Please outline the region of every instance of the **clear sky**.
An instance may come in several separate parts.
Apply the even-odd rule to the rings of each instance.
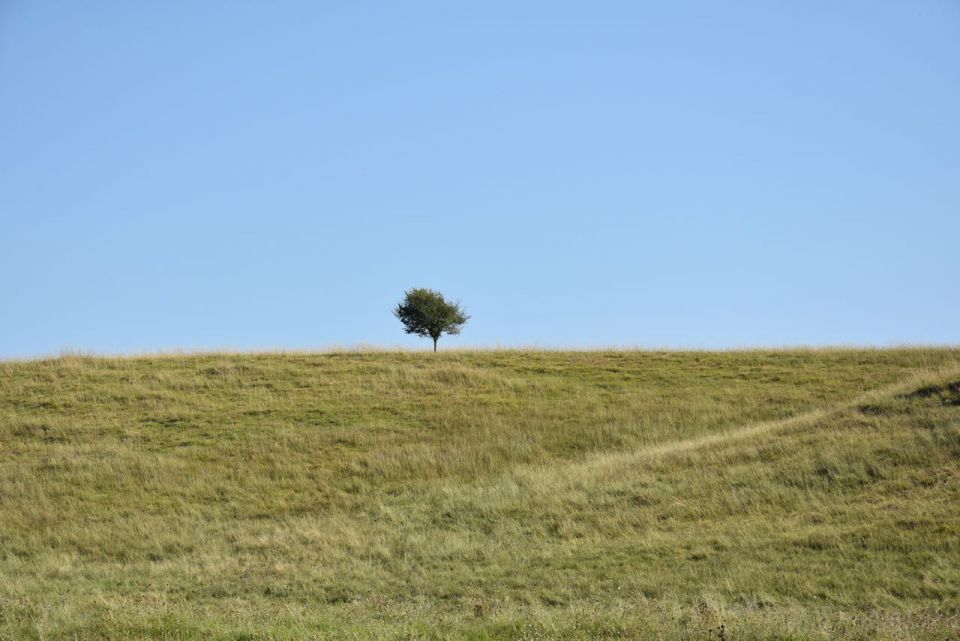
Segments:
[[[179,349],[303,349],[364,344],[428,347],[429,341],[406,336],[389,312],[407,287],[430,286],[461,300],[473,317],[461,336],[440,340],[446,346],[727,346],[960,342],[960,4],[955,0],[578,2],[59,2],[2,0],[0,18],[0,357],[47,354],[66,349],[109,353]]]

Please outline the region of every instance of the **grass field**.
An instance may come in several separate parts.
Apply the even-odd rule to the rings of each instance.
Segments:
[[[707,639],[723,623],[727,640],[769,639],[960,640],[960,349],[896,349],[699,352],[507,351],[148,356],[116,359],[69,356],[48,360],[0,362],[0,639]]]

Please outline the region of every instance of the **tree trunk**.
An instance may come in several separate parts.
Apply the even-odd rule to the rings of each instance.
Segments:
[[[433,340],[434,351],[436,354],[437,348],[437,344],[438,338],[434,337]]]

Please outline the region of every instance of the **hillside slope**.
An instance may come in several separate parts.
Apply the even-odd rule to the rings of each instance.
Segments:
[[[79,357],[0,363],[0,639],[595,639],[701,639],[723,622],[728,639],[956,639],[960,628],[960,349],[702,352],[489,352],[200,355],[111,359]]]

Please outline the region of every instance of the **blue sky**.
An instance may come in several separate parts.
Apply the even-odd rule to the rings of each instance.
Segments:
[[[727,347],[759,345],[958,343],[960,327],[960,2],[941,1],[420,3],[57,2],[6,0],[0,14],[0,357],[47,354],[66,349],[111,353],[178,349],[302,349],[359,344],[429,346],[403,333],[390,311],[406,287],[432,286],[462,301],[474,317],[461,336],[441,339],[441,346],[618,346]]]

